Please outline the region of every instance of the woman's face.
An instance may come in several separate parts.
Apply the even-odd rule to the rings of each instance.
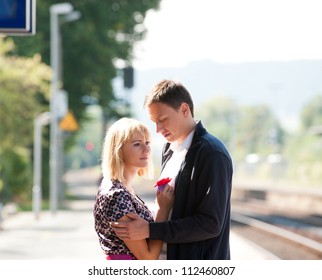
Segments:
[[[138,133],[134,133],[132,137],[126,142],[124,144],[122,148],[123,158],[124,163],[126,167],[129,167],[138,168],[138,169],[147,167],[150,154],[151,151],[150,144],[149,140],[142,134],[137,132]]]

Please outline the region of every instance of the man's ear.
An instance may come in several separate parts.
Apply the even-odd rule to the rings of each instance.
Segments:
[[[187,116],[190,111],[189,105],[186,103],[182,103],[180,109],[180,110],[186,118],[186,116]]]

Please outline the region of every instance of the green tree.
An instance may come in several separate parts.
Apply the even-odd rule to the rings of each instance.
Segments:
[[[118,100],[113,90],[112,81],[120,72],[117,65],[121,62],[125,66],[131,65],[133,54],[132,50],[134,43],[142,39],[147,31],[143,23],[148,10],[158,8],[160,0],[78,0],[71,0],[74,9],[81,12],[81,18],[76,21],[67,22],[64,16],[60,15],[60,26],[62,46],[62,86],[68,93],[69,108],[74,114],[80,125],[86,117],[86,111],[87,103],[83,100],[93,98],[102,107],[103,123],[103,130],[107,122],[124,115],[130,115],[128,103],[123,100]],[[60,2],[55,0],[37,0],[36,35],[28,37],[5,37],[14,40],[16,47],[9,54],[30,57],[38,53],[46,64],[50,66],[50,6]],[[49,160],[44,158],[43,177],[44,197],[49,184],[48,178]],[[65,149],[71,148],[75,142],[75,137],[65,137]],[[42,102],[48,108],[49,104],[48,99]],[[43,152],[43,157],[48,157],[48,150]],[[76,136],[77,132],[71,135]]]
[[[0,53],[0,73],[1,99],[0,103],[1,107],[0,114],[1,124],[0,129],[1,147],[24,146],[32,145],[33,139],[33,121],[34,117],[45,109],[41,102],[48,99],[49,83],[51,72],[49,67],[42,63],[39,55],[36,55],[31,58],[15,57],[8,57],[4,53]],[[6,41],[5,45],[0,38],[0,45],[2,45],[2,49],[7,48],[11,45]]]
[[[317,95],[310,101],[305,105],[301,113],[301,117],[302,129],[304,130],[308,130],[316,126],[322,126],[322,95]]]
[[[293,141],[290,140],[290,143],[294,143],[297,144],[297,148],[292,146],[294,150],[292,152],[295,158],[299,161],[317,161],[321,162],[322,154],[321,136],[315,133],[315,129],[322,126],[322,95],[317,95],[305,104],[301,112],[301,125],[302,123],[301,132],[295,136]]]
[[[280,152],[283,144],[284,138],[284,132],[275,116],[272,113],[268,106],[264,105],[256,105],[254,106],[246,106],[242,108],[239,116],[238,135],[238,142],[240,146],[243,150],[245,155],[246,154],[258,153],[263,155],[267,155],[271,153],[275,153]]]
[[[4,42],[0,37],[0,86],[1,90],[0,109],[0,119],[1,119],[0,132],[0,197],[5,197],[5,201],[13,198],[17,199],[25,196],[28,187],[30,187],[31,177],[31,149],[33,141],[33,122],[36,115],[43,112],[44,108],[41,104],[48,99],[49,83],[51,72],[49,67],[42,63],[39,55],[35,55],[30,58],[26,58],[15,56],[7,56],[7,54],[14,46],[11,39]]]
[[[196,114],[202,121],[210,132],[217,136],[219,138],[228,146],[232,149],[234,148],[234,143],[236,135],[236,123],[239,112],[237,106],[234,101],[228,98],[222,97],[216,97],[210,100],[209,100],[197,108],[196,109]]]
[[[223,97],[216,97],[204,103],[196,109],[196,116],[201,119],[209,131],[221,139],[230,150],[235,159],[242,160],[247,154],[256,153],[266,156],[271,153],[281,152],[284,142],[284,132],[278,121],[266,105],[238,106],[234,101],[229,98]]]
[[[11,149],[7,148],[1,152],[0,157],[2,160],[1,176],[2,178],[3,186],[2,191],[0,188],[0,195],[1,201],[5,202],[5,203],[9,201],[20,202],[26,201],[30,192],[30,187],[32,183],[30,160],[29,150],[21,147],[15,147],[15,149]]]
[[[119,116],[120,102],[118,102],[114,94],[111,81],[117,76],[115,61],[122,60],[125,64],[131,64],[132,56],[132,49],[135,42],[141,40],[146,32],[143,21],[148,10],[158,8],[160,0],[103,0],[70,0],[75,10],[81,11],[81,17],[78,21],[65,22],[62,16],[60,29],[62,34],[63,54],[63,86],[69,95],[69,105],[78,120],[82,119],[86,105],[83,101],[85,96],[90,96],[98,99],[98,104],[102,106],[105,119]],[[37,0],[37,28],[36,35],[31,37],[13,37],[17,47],[13,53],[25,56],[31,56],[37,53],[41,54],[45,63],[50,64],[50,18],[49,7],[58,2],[54,0]]]

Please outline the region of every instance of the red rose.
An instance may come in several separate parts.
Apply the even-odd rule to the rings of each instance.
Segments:
[[[154,186],[154,187],[158,187],[158,191],[161,192],[164,188],[172,179],[168,177],[167,178],[163,178],[158,181],[157,182]]]

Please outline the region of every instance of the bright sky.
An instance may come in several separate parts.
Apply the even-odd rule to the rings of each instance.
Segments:
[[[159,11],[149,11],[145,20],[148,32],[145,40],[137,45],[135,49],[136,58],[133,66],[139,69],[146,69],[165,66],[182,66],[192,61],[203,59],[210,59],[216,62],[225,63],[264,61],[279,61],[303,59],[322,59],[322,1],[318,0],[162,0]]]

